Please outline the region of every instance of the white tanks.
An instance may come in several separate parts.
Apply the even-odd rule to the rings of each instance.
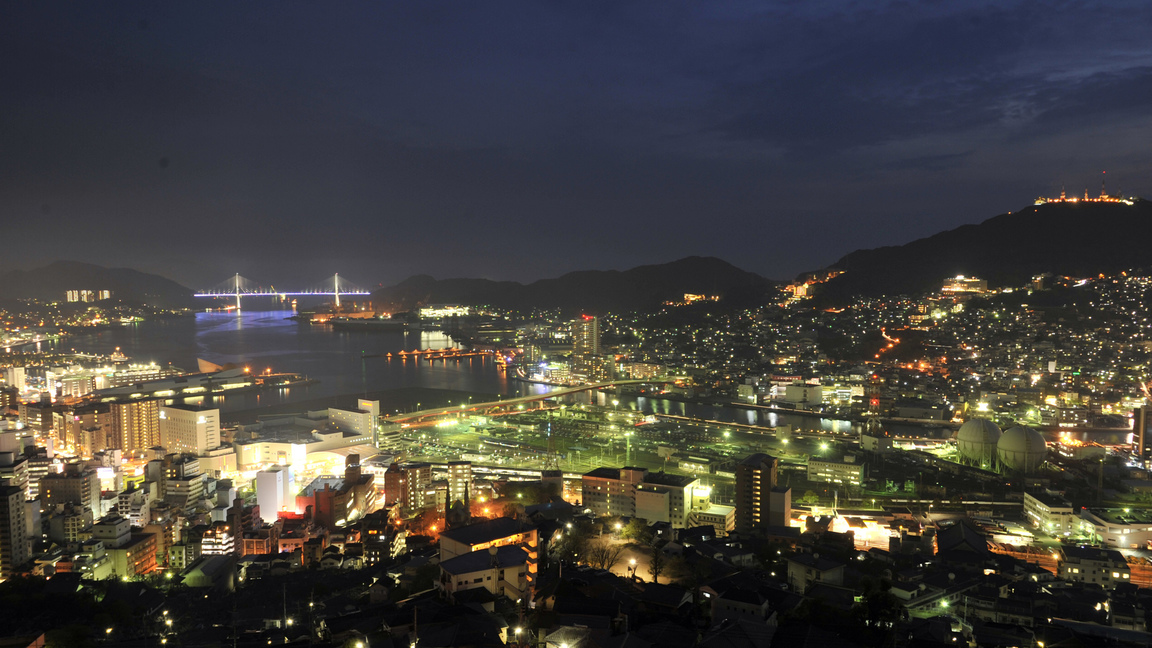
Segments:
[[[1040,433],[1033,429],[1022,425],[1016,425],[1003,433],[997,444],[997,453],[1000,463],[1005,469],[1016,472],[1031,473],[1035,471],[1044,463],[1046,456],[1046,443]]]
[[[957,445],[959,453],[963,458],[976,463],[982,467],[988,469],[992,467],[997,456],[997,445],[1001,437],[1001,431],[997,425],[990,420],[977,418],[969,420],[962,425],[957,433]]]

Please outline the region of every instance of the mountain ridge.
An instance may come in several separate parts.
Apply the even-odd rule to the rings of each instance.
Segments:
[[[916,294],[939,289],[945,278],[963,274],[988,280],[989,285],[1021,285],[1033,276],[1044,272],[1081,277],[1152,265],[1152,248],[1143,243],[1152,235],[1152,202],[1140,199],[1130,205],[1122,203],[1078,202],[1046,203],[994,216],[978,224],[967,224],[904,244],[852,251],[827,268],[844,272],[814,290],[820,303],[842,303],[856,296]]]
[[[416,275],[392,286],[374,291],[372,301],[387,308],[405,310],[432,303],[484,304],[508,308],[559,308],[566,311],[606,312],[650,308],[667,301],[682,299],[685,293],[720,295],[732,303],[750,303],[771,294],[778,286],[777,282],[743,270],[715,257],[690,256],[667,263],[644,265],[625,270],[579,270],[525,284],[518,282],[468,278],[435,279],[428,275]]]
[[[147,303],[162,306],[189,306],[193,305],[192,290],[162,276],[143,272],[130,268],[113,268],[77,261],[57,260],[45,266],[29,270],[11,270],[0,274],[0,299],[34,299],[64,301],[67,290],[112,290],[112,298],[123,301]]]

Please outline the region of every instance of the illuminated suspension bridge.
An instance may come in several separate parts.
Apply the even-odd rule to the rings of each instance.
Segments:
[[[329,296],[334,297],[335,306],[339,306],[341,296],[364,296],[372,293],[340,277],[338,273],[314,285],[301,290],[278,290],[272,285],[265,286],[238,274],[211,287],[197,292],[193,297],[224,298],[234,298],[239,310],[242,297],[256,297],[260,296],[283,297],[310,296]]]

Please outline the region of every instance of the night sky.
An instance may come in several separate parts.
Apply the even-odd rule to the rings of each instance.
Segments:
[[[1152,195],[1152,2],[1005,2],[551,2],[526,2],[177,2],[5,3],[0,20],[0,208],[5,242],[0,264],[5,269],[68,259],[156,271],[196,289],[237,273],[286,288],[339,273],[365,285],[390,284],[416,273],[529,281],[580,269],[618,269],[708,254],[781,280],[829,264],[853,249],[901,243],[1028,205],[1038,195],[1099,190],[1101,171],[1126,195]]]

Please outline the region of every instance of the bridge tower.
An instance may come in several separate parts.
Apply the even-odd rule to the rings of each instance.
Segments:
[[[335,306],[338,310],[340,306],[339,279],[338,273],[335,273],[334,278],[334,297]]]
[[[236,309],[238,313],[241,309],[240,280],[239,273],[235,273],[235,287]]]

